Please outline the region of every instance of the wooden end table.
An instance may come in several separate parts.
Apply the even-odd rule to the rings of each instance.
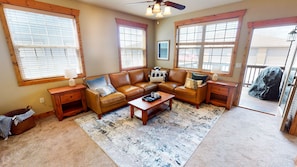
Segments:
[[[136,99],[128,102],[128,103],[130,106],[130,115],[132,119],[134,117],[134,108],[141,110],[141,117],[140,115],[136,115],[136,112],[135,115],[138,117],[142,119],[143,125],[146,125],[148,120],[149,119],[156,115],[158,113],[165,110],[169,107],[170,111],[172,107],[172,99],[176,96],[174,95],[163,92],[158,91],[159,95],[160,93],[161,98],[152,102],[147,102],[142,100],[142,97]],[[169,101],[169,104],[166,104],[167,101]]]
[[[215,81],[209,80],[208,82],[207,80],[208,88],[206,99],[206,103],[210,103],[218,106],[222,106],[228,108],[226,109],[230,109],[234,100],[235,92],[238,85],[237,83],[221,81]]]
[[[74,115],[82,111],[87,111],[86,99],[85,92],[86,87],[80,84],[72,87],[68,86],[49,89],[48,90],[48,91],[51,95],[52,101],[56,116],[60,122],[64,118],[62,117],[70,116]]]

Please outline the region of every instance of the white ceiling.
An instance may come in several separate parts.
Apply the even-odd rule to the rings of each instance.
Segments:
[[[145,15],[146,9],[148,6],[154,4],[153,0],[75,0],[78,1],[83,2],[114,10],[119,11],[130,14],[148,18],[151,19],[156,19],[155,16],[147,16]],[[166,17],[176,16],[177,15],[189,13],[191,12],[205,9],[224,5],[236,2],[242,1],[244,0],[169,0],[172,2],[178,3],[186,6],[187,7],[183,10],[179,10],[174,8],[171,8],[171,15]],[[137,3],[139,2],[145,2],[143,3]],[[153,2],[148,2],[148,1],[152,1]],[[166,1],[168,0],[164,0],[164,2]]]

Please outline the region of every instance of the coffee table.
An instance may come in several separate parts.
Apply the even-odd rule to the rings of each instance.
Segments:
[[[160,112],[166,110],[168,107],[171,111],[172,105],[172,99],[176,96],[171,94],[159,91],[157,92],[160,94],[161,98],[156,100],[152,102],[147,102],[142,100],[142,97],[136,99],[128,102],[128,103],[130,106],[130,114],[131,118],[133,118],[135,114],[135,116],[141,119],[143,123],[143,125],[146,125],[148,120]],[[139,109],[141,112],[142,113],[134,113],[135,108]],[[169,104],[166,104],[166,102],[169,102]]]

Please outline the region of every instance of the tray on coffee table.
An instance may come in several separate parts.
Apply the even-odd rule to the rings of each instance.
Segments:
[[[147,95],[143,97],[142,96],[142,100],[148,102],[152,102],[161,98],[161,96],[154,98],[156,97],[152,97],[149,93],[149,95]]]

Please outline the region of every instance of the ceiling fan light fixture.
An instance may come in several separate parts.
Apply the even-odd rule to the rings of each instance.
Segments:
[[[159,3],[157,3],[153,5],[152,13],[160,13],[161,11],[161,7]]]
[[[161,12],[160,12],[156,14],[157,19],[158,18],[162,18],[163,16]]]
[[[163,15],[170,15],[171,13],[171,8],[168,6],[167,5],[164,9]]]
[[[153,15],[152,8],[149,6],[146,10],[146,15],[148,16],[152,16]]]

